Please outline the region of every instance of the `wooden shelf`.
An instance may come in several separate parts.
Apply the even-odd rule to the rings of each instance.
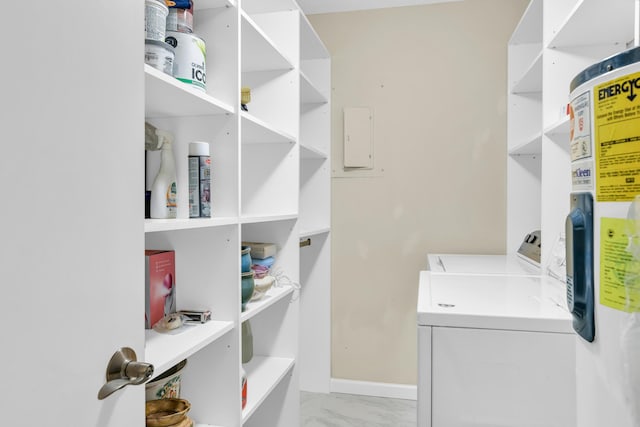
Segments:
[[[305,15],[301,14],[300,42],[301,46],[301,60],[330,58],[330,54]]]
[[[250,14],[270,13],[271,12],[289,10],[299,10],[299,7],[295,1],[296,0],[242,0],[242,6],[243,10]]]
[[[539,133],[512,148],[508,150],[508,154],[512,156],[525,155],[540,155],[542,151],[542,135],[543,134]]]
[[[331,230],[330,226],[326,226],[324,227],[320,227],[312,229],[301,230],[300,233],[300,239],[304,239],[308,238],[322,234],[329,233]]]
[[[308,146],[301,144],[301,150],[300,155],[302,159],[328,159],[328,153],[314,147]]]
[[[301,104],[324,104],[328,102],[328,98],[320,91],[306,75],[302,71],[300,72],[301,82]]]
[[[295,360],[291,358],[282,358],[254,356],[251,361],[243,366],[247,374],[247,403],[242,413],[242,421],[245,422],[255,411],[278,384],[282,381],[285,376],[294,366]]]
[[[542,0],[532,0],[523,15],[520,21],[517,25],[509,41],[510,45],[524,44],[529,43],[540,43],[542,40]]]
[[[296,138],[293,136],[283,131],[276,129],[265,122],[246,112],[242,112],[242,142],[247,144],[264,143],[285,143],[296,142]]]
[[[222,101],[217,99],[198,89],[189,86],[155,68],[145,64],[145,117],[150,118],[201,116],[227,114],[234,114],[234,108]]]
[[[200,218],[184,219],[180,218],[174,219],[145,219],[145,233],[184,230],[189,229],[218,227],[236,224],[240,221],[237,217],[223,217],[215,218]]]
[[[262,223],[279,221],[294,220],[298,218],[298,213],[292,213],[290,214],[285,214],[263,215],[252,215],[242,216],[240,219],[241,224],[247,224]]]
[[[544,134],[551,139],[558,140],[562,138],[565,138],[568,144],[569,139],[570,129],[570,122],[568,114],[560,120],[554,124],[548,127],[544,130]]]
[[[204,324],[189,324],[183,327],[184,329],[178,334],[159,333],[153,330],[145,330],[145,354],[143,360],[154,365],[154,378],[181,361],[220,338],[233,329],[233,322],[229,321],[210,321]]]
[[[241,313],[241,322],[248,320],[257,315],[282,299],[293,293],[294,289],[289,286],[277,286],[275,283],[260,300],[247,303],[245,311]]]
[[[541,50],[523,74],[521,78],[516,82],[512,88],[512,93],[516,94],[523,93],[533,93],[542,91],[542,52]]]
[[[579,0],[551,39],[548,46],[554,48],[622,43],[623,44],[633,40],[634,18],[634,2],[627,0],[609,0],[605,1]],[[615,19],[606,19],[611,13],[615,14]]]
[[[260,28],[249,15],[242,11],[241,13],[242,45],[241,58],[242,68],[242,72],[270,71],[275,70],[290,70],[294,68],[292,63]]]
[[[194,11],[209,9],[221,8],[226,7],[235,7],[236,5],[235,0],[196,0],[193,5]]]

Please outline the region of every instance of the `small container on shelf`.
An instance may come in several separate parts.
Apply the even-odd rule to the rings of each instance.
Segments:
[[[169,12],[166,23],[166,29],[170,31],[175,31],[187,33],[193,33],[193,3],[189,2],[191,6],[187,8],[171,7],[169,8]]]
[[[241,287],[242,307],[242,311],[245,311],[246,305],[251,299],[253,295],[255,288],[254,275],[253,271],[251,271],[246,273],[242,273]]]
[[[145,39],[145,63],[161,71],[170,76],[173,76],[173,66],[175,54],[174,52],[174,48],[166,42],[152,39]]]
[[[185,359],[172,367],[156,378],[145,385],[145,397],[147,401],[161,399],[176,398],[180,398],[181,382],[181,378],[182,372],[188,361]]]
[[[186,399],[160,399],[146,402],[145,414],[147,427],[187,427],[193,424],[186,414],[191,409],[191,405]]]
[[[168,8],[163,0],[145,0],[145,39],[148,39],[160,41],[164,41],[166,30],[166,20],[169,12]]]

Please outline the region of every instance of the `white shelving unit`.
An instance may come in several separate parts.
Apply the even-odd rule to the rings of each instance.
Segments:
[[[145,64],[145,119],[156,127],[173,132],[178,186],[178,218],[174,220],[145,219],[145,248],[175,250],[177,309],[204,308],[212,310],[212,322],[187,328],[179,334],[163,334],[147,330],[143,359],[155,365],[155,377],[182,360],[189,360],[182,377],[182,396],[192,403],[190,415],[199,426],[288,427],[299,424],[300,345],[299,337],[312,313],[300,314],[301,291],[289,283],[320,283],[328,296],[329,283],[328,254],[330,184],[329,171],[329,55],[323,47],[320,56],[308,49],[322,45],[294,0],[199,0],[194,10],[194,32],[207,42],[207,92],[191,88]],[[261,300],[248,303],[243,313],[240,302],[240,247],[242,241],[274,242],[278,249],[273,270],[281,280]],[[189,219],[186,161],[189,141],[208,141],[212,163],[212,218]],[[248,364],[241,364],[241,323],[252,321],[254,356]],[[314,261],[306,262],[298,243],[303,227],[322,249]],[[159,164],[159,151],[147,153],[146,184],[149,188]],[[246,408],[241,408],[241,367],[247,372],[248,395]],[[251,87],[249,111],[240,111],[240,88]],[[329,335],[329,306],[326,300],[324,319],[309,319],[309,323],[323,321]],[[314,267],[301,278],[300,272],[310,263]],[[329,341],[319,343],[328,356]]]
[[[512,252],[517,249],[523,236],[534,229],[542,229],[542,266],[546,264],[554,241],[564,229],[564,221],[569,209],[569,195],[571,187],[569,141],[570,123],[567,114],[570,81],[583,69],[609,56],[625,50],[633,38],[635,0],[616,0],[604,2],[584,0],[532,0],[513,34],[509,43],[508,142],[508,197],[507,251]]]
[[[523,237],[526,233],[538,228],[540,223],[540,195],[542,132],[542,71],[544,59],[542,45],[542,0],[532,0],[512,36],[508,46],[509,61],[508,66],[508,116],[507,201],[507,253],[516,252]]]
[[[330,228],[331,169],[330,142],[330,126],[331,70],[330,55],[305,16],[301,14],[300,25],[300,215],[300,226],[301,306],[300,341],[300,385],[302,390],[318,392],[329,392],[331,375],[330,314],[330,249],[331,245]]]

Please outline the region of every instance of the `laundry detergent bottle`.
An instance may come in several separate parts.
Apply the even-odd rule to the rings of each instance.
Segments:
[[[172,144],[173,140],[172,134],[160,130],[156,130],[159,142],[161,145],[161,162],[159,170],[151,188],[150,213],[151,218],[159,219],[176,218],[177,214],[177,185],[175,163]]]

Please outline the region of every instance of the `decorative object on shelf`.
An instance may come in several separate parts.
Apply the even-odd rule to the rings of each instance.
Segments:
[[[153,330],[163,333],[167,333],[173,331],[182,327],[183,323],[182,315],[178,313],[171,313],[166,315],[160,320],[153,325]]]
[[[254,267],[257,266],[266,267],[264,268],[270,269],[273,265],[275,261],[275,257],[266,257],[268,258],[260,259],[252,259],[252,263]]]
[[[252,297],[250,301],[256,301],[262,299],[267,292],[273,285],[275,282],[275,276],[267,275],[259,278],[254,276],[254,292]]]
[[[255,264],[254,263],[251,267],[254,273],[254,278],[257,279],[261,279],[268,275],[270,270],[270,268],[268,267]]]
[[[272,243],[256,242],[242,242],[242,245],[251,247],[251,255],[252,259],[263,259],[275,256],[277,252],[276,245]]]
[[[241,272],[244,273],[249,273],[251,270],[252,261],[251,252],[252,248],[249,246],[242,246],[241,249]]]
[[[176,300],[175,296],[176,292],[175,271],[175,252],[172,250],[145,250],[145,327],[149,329],[166,316],[176,311]]]
[[[249,272],[242,273],[241,287],[241,295],[242,311],[245,311],[246,305],[250,300],[253,295],[255,287],[254,276],[253,270]]]
[[[187,400],[183,399],[170,398],[172,399],[163,399],[148,401],[145,406],[146,420],[146,427],[169,427],[179,425],[183,425],[187,413],[190,409],[191,405]]]
[[[196,35],[177,31],[167,31],[165,41],[169,44],[174,47],[175,53],[173,72],[173,77],[192,87],[206,91],[206,45],[205,41]]]
[[[242,323],[242,329],[241,327],[242,334],[241,338],[242,342],[242,364],[250,362],[253,357],[253,338],[250,320],[247,320]]]
[[[286,286],[291,286],[294,290],[294,294],[292,297],[292,301],[295,301],[299,296],[299,292],[301,288],[301,284],[293,280],[280,269],[275,270],[272,274],[275,279],[275,282],[273,286],[277,287]]]
[[[185,359],[172,367],[156,378],[145,385],[145,397],[147,401],[172,398],[180,398],[181,380],[181,374],[187,363],[187,359]]]
[[[246,406],[247,400],[247,388],[248,390],[247,383],[248,383],[247,378],[246,372],[243,367],[241,369],[241,407],[243,410]]]
[[[242,87],[241,90],[241,107],[243,111],[248,111],[247,104],[251,102],[251,91],[249,87]]]
[[[211,162],[209,154],[209,144],[206,142],[191,142],[189,145],[188,168],[189,188],[189,218],[207,217],[211,217],[211,192],[210,183],[211,170],[210,168]]]
[[[189,322],[200,323],[202,324],[205,323],[211,319],[211,311],[207,310],[181,310],[177,312],[182,316],[183,321]]]

